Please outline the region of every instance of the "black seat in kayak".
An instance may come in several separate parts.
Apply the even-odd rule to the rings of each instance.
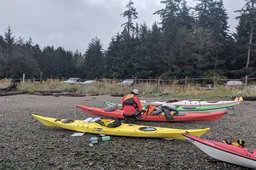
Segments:
[[[187,114],[184,112],[177,112],[179,113],[174,113],[174,116],[185,116]]]
[[[103,126],[105,126],[105,123],[101,120],[99,119],[94,122]]]
[[[219,101],[207,101],[205,102],[212,103],[217,103]]]
[[[170,99],[172,100],[167,100],[166,103],[177,102],[180,100],[174,99]]]
[[[251,149],[247,149],[247,150],[249,153],[254,154],[254,153]]]
[[[122,125],[121,121],[119,119],[115,119],[114,122],[108,124],[107,127],[112,128],[118,127]]]

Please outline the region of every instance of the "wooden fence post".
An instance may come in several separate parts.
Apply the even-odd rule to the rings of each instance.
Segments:
[[[214,75],[213,83],[213,87],[216,87],[217,83],[216,82],[216,77]]]
[[[187,82],[188,84],[187,80],[188,82],[188,77],[186,75],[185,80],[185,87],[187,87]]]
[[[158,80],[158,85],[160,86],[161,79],[161,75]]]
[[[42,82],[43,72],[40,71],[40,84]]]
[[[247,88],[248,82],[248,76],[246,74],[245,79],[245,88]]]
[[[23,73],[22,80],[23,85],[24,83],[25,77],[25,73]]]

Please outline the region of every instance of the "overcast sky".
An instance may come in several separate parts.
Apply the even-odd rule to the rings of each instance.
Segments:
[[[125,7],[129,0],[0,0],[0,35],[4,36],[4,34],[7,30],[8,26],[10,26],[16,39],[21,36],[26,41],[31,37],[35,45],[38,44],[42,48],[49,45],[53,45],[55,48],[62,47],[66,50],[78,51],[84,53],[92,39],[97,37],[101,40],[104,49],[106,49],[111,39],[117,32],[122,30],[121,24],[125,22],[125,19],[120,15],[125,9]],[[162,0],[132,0],[140,18],[135,21],[140,24],[146,23],[150,28],[155,21],[159,21],[159,15],[152,15],[156,11],[163,8],[162,4],[159,2]],[[233,11],[238,10],[244,6],[245,0],[223,0],[229,16],[229,23],[231,32],[234,32],[238,21],[234,19],[238,14]],[[189,6],[195,5],[194,0],[187,0]]]

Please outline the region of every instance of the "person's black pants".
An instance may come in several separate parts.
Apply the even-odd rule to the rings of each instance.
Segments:
[[[127,114],[123,113],[124,118],[129,119],[129,118],[132,119],[137,119],[135,118],[141,114],[141,111],[137,111],[133,114]]]

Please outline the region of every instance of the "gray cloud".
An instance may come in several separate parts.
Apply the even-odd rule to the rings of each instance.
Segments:
[[[53,45],[56,47],[63,47],[68,50],[84,52],[92,38],[98,37],[102,41],[104,49],[108,48],[108,44],[111,39],[117,32],[122,30],[121,24],[125,22],[125,20],[120,14],[124,11],[125,7],[129,0],[35,0],[1,0],[0,3],[0,35],[4,35],[9,25],[10,25],[16,38],[20,36],[26,40],[27,40],[31,37],[34,43],[38,44],[42,47],[49,45]],[[139,15],[138,23],[142,23],[145,22],[148,26],[152,26],[155,21],[159,21],[159,16],[153,15],[154,12],[162,8],[162,5],[159,0],[134,0],[135,6]],[[230,18],[231,31],[234,31],[234,28],[237,22],[234,18],[234,10],[241,9],[244,3],[244,0],[224,0],[224,4]],[[188,5],[190,6],[196,3],[192,0],[188,0]]]

